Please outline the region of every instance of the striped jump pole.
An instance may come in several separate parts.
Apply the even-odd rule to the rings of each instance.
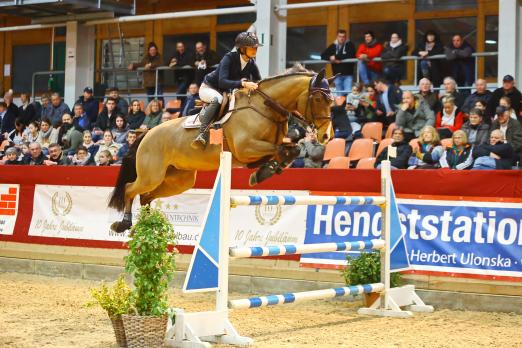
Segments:
[[[357,295],[365,293],[371,293],[382,292],[384,289],[384,284],[380,283],[374,283],[376,284],[371,284],[343,287],[320,290],[282,294],[280,295],[271,295],[244,299],[232,300],[228,301],[228,307],[231,309],[242,309],[255,308],[276,305],[295,303],[303,301],[332,298],[353,295]]]
[[[239,206],[264,205],[383,205],[386,200],[384,196],[302,196],[280,195],[236,195],[231,197],[230,201],[232,207]]]
[[[340,251],[361,250],[380,250],[386,247],[384,240],[378,239],[368,241],[347,242],[331,243],[301,244],[302,245],[283,245],[260,247],[242,247],[230,248],[229,252],[229,256],[237,258],[264,257],[269,256],[291,255]]]

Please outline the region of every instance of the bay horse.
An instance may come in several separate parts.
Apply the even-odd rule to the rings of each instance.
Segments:
[[[330,114],[330,106],[333,99],[329,87],[329,79],[325,79],[324,69],[319,73],[303,72],[280,75],[262,80],[258,85],[258,90],[250,92],[241,89],[235,94],[236,98],[234,108],[230,117],[222,126],[225,140],[232,154],[234,167],[260,167],[250,178],[250,184],[254,185],[281,171],[287,165],[299,154],[298,147],[289,148],[282,143],[288,129],[289,114],[300,116],[303,123],[311,126],[317,130],[319,142],[323,143],[333,136]],[[120,233],[132,227],[132,203],[136,195],[140,195],[140,205],[146,205],[156,198],[174,196],[192,188],[195,183],[197,170],[207,171],[219,169],[221,145],[208,144],[204,150],[193,149],[190,144],[197,134],[198,129],[184,129],[183,124],[185,118],[178,118],[161,124],[148,131],[135,142],[123,160],[115,187],[110,197],[109,206],[125,213],[123,219],[112,224],[110,229]]]

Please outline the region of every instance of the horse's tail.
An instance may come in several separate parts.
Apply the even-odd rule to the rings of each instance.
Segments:
[[[119,211],[124,211],[125,207],[125,192],[126,184],[135,181],[137,177],[136,164],[136,156],[137,150],[146,132],[139,136],[129,149],[127,153],[123,158],[118,177],[114,189],[111,194],[108,206],[115,209]]]

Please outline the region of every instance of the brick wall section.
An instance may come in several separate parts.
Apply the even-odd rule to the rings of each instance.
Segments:
[[[18,188],[14,187],[13,188],[9,188],[8,193],[9,194],[0,194],[0,215],[6,215],[11,216],[15,215],[16,211],[16,205],[17,189]]]

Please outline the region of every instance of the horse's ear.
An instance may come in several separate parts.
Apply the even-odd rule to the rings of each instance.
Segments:
[[[318,73],[318,74],[315,79],[314,87],[320,87],[322,82],[325,77],[326,72],[324,68]]]
[[[327,79],[328,83],[331,84],[335,79],[337,77],[341,74],[339,73],[338,73],[333,76]]]

